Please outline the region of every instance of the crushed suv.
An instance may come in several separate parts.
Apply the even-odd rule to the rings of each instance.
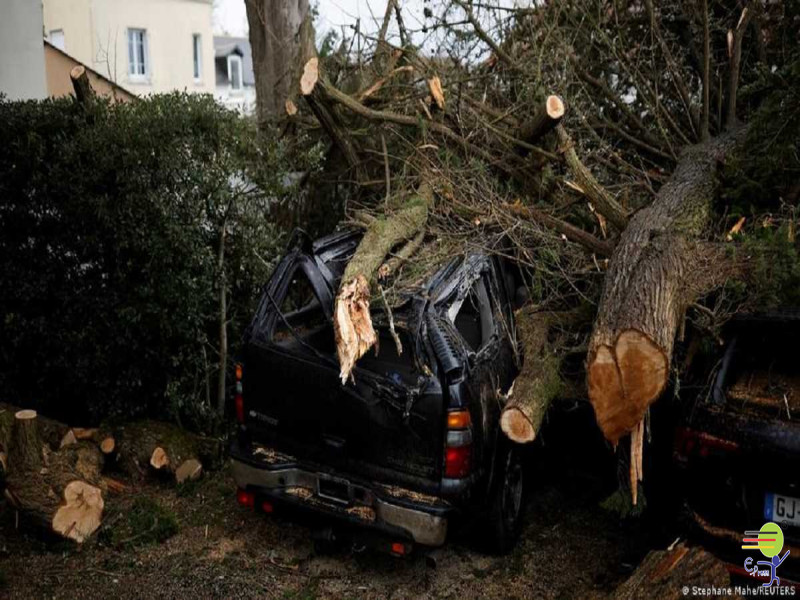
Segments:
[[[714,366],[712,384],[689,408],[677,433],[674,454],[681,478],[678,487],[684,490],[695,531],[705,543],[728,561],[730,572],[749,578],[753,575],[745,571],[745,560],[755,552],[742,548],[744,531],[758,531],[765,522],[776,522],[784,533],[783,555],[788,550],[790,554],[779,570],[781,578],[800,582],[800,369],[797,341],[800,337],[800,310],[782,310],[744,316],[732,321],[724,335],[724,342],[709,362]],[[756,549],[758,560],[764,559]]]
[[[270,512],[290,508],[313,512],[346,539],[356,539],[395,554],[407,554],[416,546],[442,546],[454,520],[473,524],[490,550],[509,551],[519,534],[522,510],[523,474],[520,451],[504,437],[498,425],[502,398],[518,373],[513,316],[514,279],[509,265],[498,258],[477,253],[453,259],[410,292],[391,311],[403,352],[398,352],[385,312],[372,308],[372,318],[379,337],[379,352],[371,351],[357,362],[352,381],[340,384],[332,321],[333,300],[342,274],[360,239],[360,232],[343,231],[313,242],[299,231],[265,287],[260,304],[246,333],[237,373],[236,408],[239,434],[232,447],[233,468],[240,503]]]

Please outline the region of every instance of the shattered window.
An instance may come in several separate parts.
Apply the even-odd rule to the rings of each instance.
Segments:
[[[488,343],[494,331],[494,325],[490,300],[484,276],[474,282],[467,295],[463,299],[455,301],[449,312],[452,321],[469,348],[476,352]]]
[[[277,319],[272,339],[273,343],[285,347],[301,349],[304,343],[322,352],[333,352],[333,343],[334,339],[332,326],[326,317],[321,304],[307,275],[299,265],[291,274],[286,292],[283,299],[278,301],[283,318],[279,315]]]

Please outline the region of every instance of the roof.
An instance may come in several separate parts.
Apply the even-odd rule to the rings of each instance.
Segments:
[[[242,56],[243,83],[246,85],[255,85],[252,55],[251,47],[248,38],[221,36],[214,36],[213,40],[214,42],[215,58],[224,58],[234,54]]]
[[[85,68],[90,77],[90,82],[92,78],[104,82],[108,87],[119,95],[124,100],[136,99],[137,95],[129,90],[108,78],[75,58],[61,49],[53,45],[46,37],[43,41],[46,52],[52,52],[62,57],[72,65],[76,66],[79,65]],[[66,80],[68,83],[70,93],[72,93],[72,84],[69,78],[69,72],[65,72]],[[46,61],[46,69],[50,66]],[[93,88],[97,86],[92,82]]]

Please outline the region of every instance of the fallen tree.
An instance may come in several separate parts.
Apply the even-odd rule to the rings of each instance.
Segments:
[[[358,55],[348,54],[345,44],[335,56],[312,58],[294,67],[299,75],[285,104],[290,122],[312,140],[325,135],[328,177],[344,188],[343,221],[364,229],[364,236],[338,286],[335,311],[336,339],[342,382],[346,385],[355,364],[376,341],[370,310],[390,312],[395,301],[445,261],[478,249],[512,258],[520,267],[531,303],[520,314],[518,327],[526,358],[512,392],[504,400],[501,426],[512,441],[529,442],[536,438],[549,404],[564,384],[559,362],[564,346],[586,348],[586,390],[606,439],[614,445],[631,434],[630,470],[633,494],[640,480],[647,408],[663,393],[676,369],[672,355],[687,326],[687,311],[702,310],[709,322],[698,334],[716,331],[732,311],[714,310],[713,297],[728,280],[742,278],[743,264],[727,240],[729,207],[720,207],[727,165],[742,153],[751,128],[742,123],[759,110],[759,98],[737,101],[743,78],[756,90],[763,80],[762,59],[787,66],[794,58],[780,45],[794,35],[779,8],[747,3],[736,16],[719,1],[691,10],[682,5],[578,0],[564,7],[558,2],[511,10],[465,2],[445,3],[428,24],[441,34],[442,55],[429,57],[409,44],[400,11],[387,9],[377,37],[361,36]],[[570,323],[555,337],[543,314],[569,313],[578,307],[597,306],[593,329]],[[768,219],[794,227],[793,209]],[[760,59],[743,52],[752,30]],[[394,18],[401,42],[395,45],[387,33]],[[724,76],[710,66],[728,64]]]
[[[15,413],[8,458],[9,468],[5,493],[7,498],[27,519],[48,531],[79,543],[83,542],[100,526],[104,507],[101,476],[102,458],[96,448],[88,445],[73,445],[61,452],[51,453],[43,443],[39,431],[36,411],[22,410]]]

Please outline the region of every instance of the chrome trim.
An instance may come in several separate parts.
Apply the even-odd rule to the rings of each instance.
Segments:
[[[473,440],[471,429],[465,429],[463,430],[451,430],[447,431],[446,444],[447,447],[462,447],[471,444]]]
[[[377,521],[405,530],[415,542],[430,546],[439,546],[445,542],[448,525],[447,517],[428,513],[424,511],[395,504],[373,495],[372,507],[375,511]],[[270,491],[280,491],[285,488],[304,487],[316,493],[320,474],[295,467],[272,469],[259,468],[234,459],[232,459],[232,473],[238,487],[243,488],[252,486]]]

